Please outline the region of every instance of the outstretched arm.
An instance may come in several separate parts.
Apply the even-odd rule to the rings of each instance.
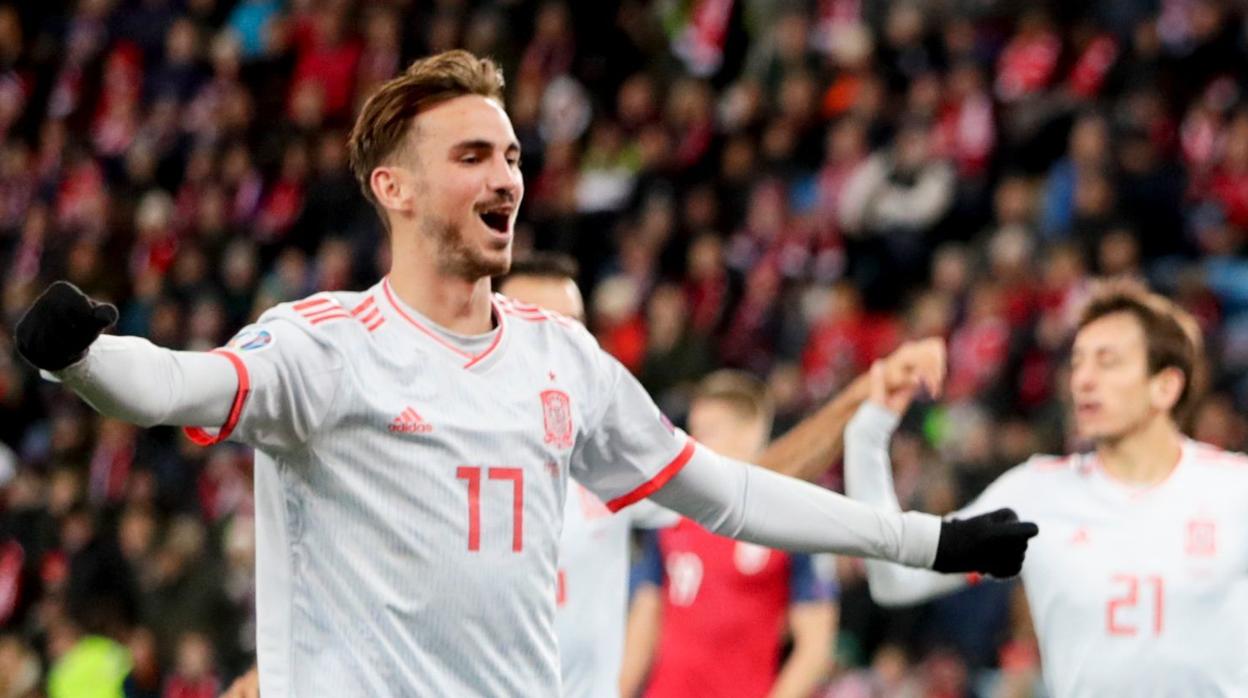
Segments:
[[[759,466],[805,480],[815,480],[824,474],[841,456],[844,430],[850,419],[869,395],[869,381],[865,375],[858,378],[828,402],[768,446],[759,459]],[[933,397],[939,395],[943,384],[946,357],[944,340],[937,338],[929,338],[904,344],[883,360],[886,380],[895,387],[923,385]]]
[[[116,318],[115,308],[91,300],[70,284],[58,281],[45,290],[19,322],[15,332],[19,351],[34,366],[78,393],[101,414],[144,426],[160,424],[183,425],[211,425],[225,422],[236,396],[238,383],[237,373],[227,357],[215,353],[174,351],[161,348],[140,337],[99,336]]]
[[[896,561],[909,566],[930,568],[935,561],[942,523],[938,517],[925,513],[881,510],[854,501],[820,487],[728,458],[699,445],[681,471],[651,497],[655,501],[696,521],[714,533],[770,547],[800,552],[829,552]]]
[[[47,377],[65,383],[102,414],[144,426],[164,424],[188,427],[188,437],[205,446],[230,437],[256,447],[277,450],[296,448],[313,435],[333,405],[345,361],[335,347],[288,308],[277,306],[235,338],[239,349],[208,352],[184,352],[160,348],[138,337],[99,336],[116,317],[115,307],[94,302],[69,283],[56,282],[37,300],[15,328],[20,353]],[[213,434],[200,427],[217,429]]]
[[[892,435],[913,395],[913,389],[889,390],[884,379],[882,366],[873,366],[870,378],[871,400],[862,406],[846,428],[845,476],[847,494],[855,500],[889,511],[901,511],[895,492],[888,449]],[[967,585],[968,577],[962,574],[943,574],[909,568],[878,560],[867,560],[866,564],[870,592],[873,599],[882,605],[911,605],[952,592]],[[1008,510],[998,510],[984,516],[1009,523],[1013,514]],[[984,511],[989,502],[980,501],[975,508]]]
[[[599,394],[606,396],[589,414],[588,427],[575,445],[570,465],[573,475],[597,493],[614,512],[646,497],[695,520],[713,532],[770,547],[803,552],[831,552],[882,559],[945,571],[987,571],[1004,577],[1018,573],[1028,538],[1037,532],[1033,524],[990,522],[980,517],[964,521],[943,521],[930,514],[879,510],[814,485],[719,455],[697,444],[667,422],[641,386],[618,361],[595,346]]]
[[[685,466],[664,486],[650,496],[661,505],[688,516],[715,533],[765,546],[801,552],[831,552],[884,560],[946,572],[985,572],[1003,577],[1016,575],[1021,567],[1028,539],[1038,533],[1035,524],[998,520],[993,513],[968,519],[943,521],[932,514],[879,509],[852,500],[826,489],[722,456],[696,445]]]
[[[855,500],[889,511],[901,511],[895,494],[888,454],[888,445],[899,418],[885,408],[870,401],[862,407],[846,429],[845,477],[847,494]],[[968,584],[964,574],[941,574],[925,570],[906,567],[876,560],[867,560],[866,564],[870,594],[877,603],[888,606],[915,604],[956,590]]]

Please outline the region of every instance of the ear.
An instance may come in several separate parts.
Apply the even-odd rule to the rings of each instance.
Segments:
[[[1150,399],[1153,407],[1159,410],[1166,411],[1173,410],[1183,392],[1186,382],[1185,374],[1176,367],[1169,367],[1162,370],[1150,378],[1149,385]]]
[[[412,173],[408,170],[402,167],[390,165],[382,165],[373,169],[369,179],[370,189],[381,206],[386,209],[398,213],[410,213],[413,205],[413,195],[415,188]]]

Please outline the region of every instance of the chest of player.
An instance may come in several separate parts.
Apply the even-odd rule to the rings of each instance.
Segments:
[[[1038,611],[1110,636],[1140,638],[1159,637],[1199,618],[1215,617],[1237,585],[1243,586],[1248,572],[1248,540],[1240,522],[1243,516],[1221,492],[1177,488],[1133,496],[1090,488],[1054,507],[1047,515],[1037,515],[1042,534],[1030,548],[1024,574],[1027,591]]]
[[[433,458],[486,463],[520,463],[564,472],[574,444],[585,422],[585,393],[577,376],[546,361],[514,351],[485,370],[469,370],[437,354],[420,353],[403,367],[383,362],[360,362],[352,368],[349,404],[342,405],[339,418],[348,425],[365,428],[379,434],[389,449],[422,452]]]
[[[453,548],[471,556],[537,552],[553,560],[573,450],[587,420],[584,382],[571,370],[513,350],[486,367],[469,369],[435,351],[378,351],[352,361],[316,449],[332,464],[312,486],[316,491],[332,491],[366,508],[380,503],[417,514],[394,525],[402,539],[454,541]]]

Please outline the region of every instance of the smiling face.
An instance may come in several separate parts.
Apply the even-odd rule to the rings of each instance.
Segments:
[[[416,234],[426,236],[434,245],[437,268],[441,273],[471,280],[506,273],[510,266],[514,226],[524,189],[519,163],[520,150],[512,125],[503,108],[494,100],[477,95],[465,95],[445,101],[417,116],[413,123],[410,144],[396,165],[412,175],[410,209],[416,222]]]

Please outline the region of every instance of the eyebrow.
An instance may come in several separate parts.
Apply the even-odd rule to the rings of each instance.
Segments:
[[[492,141],[481,139],[463,141],[452,146],[452,151],[489,151],[494,149],[495,145]],[[506,153],[511,153],[520,154],[521,148],[518,142],[513,141],[508,143],[504,151]]]

